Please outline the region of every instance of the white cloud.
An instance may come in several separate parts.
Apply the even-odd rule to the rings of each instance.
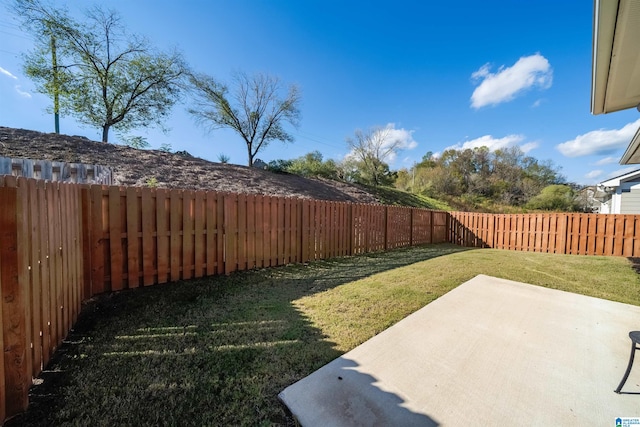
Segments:
[[[593,170],[584,175],[584,176],[586,179],[591,180],[595,179],[601,176],[604,172],[603,170]]]
[[[489,148],[490,151],[494,151],[500,149],[516,145],[525,139],[524,135],[511,134],[513,135],[508,135],[502,138],[495,138],[491,135],[487,135],[471,140],[470,140],[447,147],[445,150],[452,149],[457,150],[461,150],[477,148],[485,146]],[[536,143],[528,143],[532,145]],[[527,145],[526,143],[523,147]]]
[[[495,105],[513,100],[517,96],[529,89],[536,87],[542,89],[547,89],[551,87],[553,73],[548,60],[538,53],[530,56],[522,57],[511,67],[501,66],[496,73],[492,73],[490,65],[486,64],[472,74],[472,80],[480,82],[471,96],[471,106],[476,109],[489,105]]]
[[[21,96],[26,98],[30,98],[33,96],[28,92],[22,91],[20,85],[15,85],[15,87],[14,87],[17,93]]]
[[[528,142],[530,143],[526,143],[520,146],[520,148],[524,153],[528,153],[534,149],[540,146],[538,142]]]
[[[0,74],[3,74],[13,79],[17,80],[17,77],[7,70],[1,67],[0,68]]]
[[[557,145],[556,147],[565,157],[576,157],[590,155],[606,155],[614,152],[627,146],[640,125],[640,118],[634,122],[628,124],[620,129],[606,130],[595,130],[578,136],[572,140]]]
[[[617,163],[618,162],[618,158],[611,156],[601,159],[594,164],[599,166],[602,165]]]

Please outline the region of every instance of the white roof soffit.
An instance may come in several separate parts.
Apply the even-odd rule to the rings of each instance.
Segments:
[[[640,103],[640,2],[636,0],[594,0],[593,42],[592,61],[592,82],[591,113],[596,114],[608,113],[635,107]]]

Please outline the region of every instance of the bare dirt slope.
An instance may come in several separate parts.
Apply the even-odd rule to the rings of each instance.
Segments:
[[[345,183],[322,179],[309,179],[294,175],[280,174],[243,166],[211,162],[203,159],[155,150],[140,150],[124,146],[91,141],[83,137],[61,135],[4,127],[0,126],[0,156],[18,158],[40,159],[102,165],[112,169],[115,183],[119,185],[148,185],[149,180],[156,179],[158,187],[169,188],[204,189],[229,192],[356,202],[365,203],[377,203],[377,199],[363,188]]]

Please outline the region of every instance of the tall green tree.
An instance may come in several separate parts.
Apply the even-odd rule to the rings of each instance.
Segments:
[[[53,97],[60,96],[60,110],[73,115],[81,123],[102,129],[102,141],[107,142],[112,128],[124,134],[132,129],[157,125],[161,127],[179,97],[187,67],[181,54],[175,51],[169,53],[157,52],[146,38],[133,34],[129,34],[115,11],[106,11],[99,7],[95,7],[85,13],[85,19],[81,22],[72,19],[65,10],[53,8],[36,0],[16,0],[15,10],[24,21],[32,24],[28,27],[33,32],[36,39],[53,35],[55,42],[56,63],[52,65],[48,59],[46,46],[40,46],[25,56],[25,73],[33,79],[39,92]],[[49,33],[41,34],[43,27]]]
[[[231,93],[228,87],[207,74],[191,74],[189,79],[194,93],[194,107],[188,110],[198,121],[214,129],[227,128],[234,130],[240,135],[246,144],[248,160],[248,165],[252,166],[256,155],[272,141],[292,142],[294,138],[284,127],[285,122],[297,128],[300,118],[301,93],[297,86],[291,85],[286,92],[278,77],[260,73],[251,76],[238,71],[233,77]]]

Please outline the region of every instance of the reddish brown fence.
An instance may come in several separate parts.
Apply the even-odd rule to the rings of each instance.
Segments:
[[[407,208],[197,191],[54,183],[10,176],[0,176],[0,351],[0,422],[26,409],[31,379],[40,373],[77,318],[82,301],[98,293],[250,269],[363,253],[419,244],[444,242],[448,240],[448,213]]]
[[[469,213],[451,213],[409,208],[197,191],[53,183],[0,175],[0,351],[0,422],[26,409],[28,392],[32,377],[38,375],[77,318],[82,301],[98,293],[231,272],[370,252],[426,243],[452,242],[463,246],[571,254],[640,256],[640,216],[626,215],[562,214],[497,215]]]
[[[469,247],[486,247],[511,250],[582,255],[600,255],[634,257],[640,256],[640,215],[580,214],[553,213],[549,214],[516,214],[512,215],[451,212],[450,242]]]
[[[81,302],[85,296],[82,292],[83,276],[81,205],[80,186],[0,176],[0,318],[2,322],[0,333],[0,421],[26,409],[28,402],[28,391],[33,377],[40,373],[77,318]]]
[[[88,280],[86,292],[92,294],[217,274],[364,253],[412,245],[447,241],[447,214],[443,212],[378,205],[363,205],[335,202],[186,190],[168,190],[136,187],[92,186],[83,189],[88,205],[88,246],[85,261]]]

